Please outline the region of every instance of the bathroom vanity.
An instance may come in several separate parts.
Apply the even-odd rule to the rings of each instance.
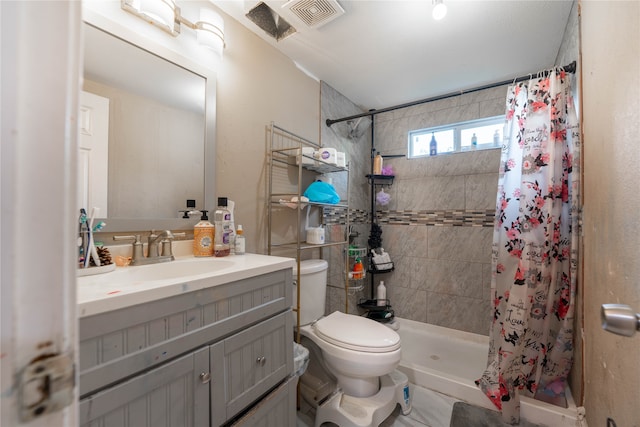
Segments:
[[[80,353],[79,371],[80,385],[80,422],[82,426],[219,426],[224,424],[274,426],[295,425],[296,397],[296,380],[293,374],[293,330],[291,311],[292,269],[294,259],[248,254],[221,258],[178,257],[172,263],[135,267],[119,267],[113,273],[78,278],[78,298]]]

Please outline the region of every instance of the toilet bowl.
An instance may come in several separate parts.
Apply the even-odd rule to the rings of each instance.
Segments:
[[[294,290],[300,292],[300,336],[315,347],[310,353],[309,369],[301,377],[301,395],[316,411],[315,425],[319,426],[324,422],[332,422],[342,427],[376,427],[389,416],[398,403],[404,416],[412,410],[407,376],[396,370],[401,358],[401,345],[399,335],[391,329],[371,319],[336,311],[324,317],[327,270],[328,264],[323,260],[300,261],[300,279]],[[296,307],[297,296],[292,304]],[[297,277],[296,269],[293,277]]]
[[[391,373],[398,366],[401,357],[400,340],[399,335],[394,331],[370,319],[358,316],[346,314],[337,311],[312,324],[301,328],[301,334],[315,343],[321,350],[323,359],[331,373],[336,377],[339,386],[345,394],[356,397],[369,397],[378,392],[380,385],[379,377]]]

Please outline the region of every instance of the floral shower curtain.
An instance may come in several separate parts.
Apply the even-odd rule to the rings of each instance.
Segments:
[[[487,368],[477,383],[503,415],[503,420],[512,424],[519,423],[519,394],[549,401],[563,400],[566,381],[573,361],[573,321],[576,283],[580,164],[580,133],[571,93],[571,76],[559,68],[544,75],[508,88],[505,132],[500,168],[492,257],[492,284],[493,312]]]

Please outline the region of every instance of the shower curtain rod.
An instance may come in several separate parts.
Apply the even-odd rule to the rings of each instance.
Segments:
[[[509,84],[511,84],[527,80],[539,75],[546,76],[550,73],[550,70],[546,70],[541,72],[532,73],[519,77],[470,89],[446,94],[394,106],[375,110],[371,110],[368,112],[349,116],[338,119],[326,119],[326,124],[329,128],[335,123],[351,120],[367,116],[373,116],[377,114],[417,105],[425,103],[462,95]],[[574,61],[563,67],[561,67],[564,71],[572,74],[576,72],[576,61]]]

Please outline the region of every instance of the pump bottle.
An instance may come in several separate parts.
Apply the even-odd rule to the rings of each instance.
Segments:
[[[194,226],[194,235],[193,252],[194,256],[199,257],[213,256],[214,252],[214,225],[209,222],[206,210],[202,210],[201,220]]]
[[[222,257],[230,255],[230,223],[231,215],[227,207],[227,197],[218,197],[218,206],[215,211],[214,216],[215,235],[214,242],[214,255],[217,257]]]

